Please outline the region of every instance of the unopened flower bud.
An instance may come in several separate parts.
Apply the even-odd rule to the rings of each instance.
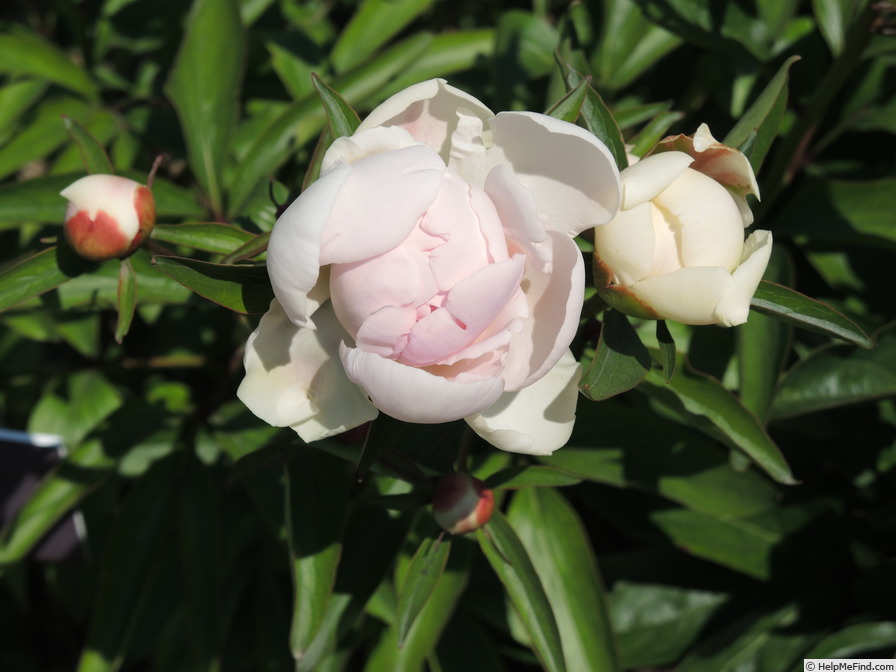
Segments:
[[[462,472],[453,472],[442,477],[436,485],[433,501],[434,518],[441,527],[452,534],[464,534],[478,529],[487,523],[491,517],[494,506],[494,495],[492,490],[487,488],[484,482]]]
[[[112,175],[94,174],[79,179],[62,191],[61,195],[69,200],[65,216],[65,235],[70,244],[80,256],[93,261],[102,261],[115,258],[125,258],[134,252],[151,232],[155,222],[155,205],[153,195],[149,188],[131,179]]]

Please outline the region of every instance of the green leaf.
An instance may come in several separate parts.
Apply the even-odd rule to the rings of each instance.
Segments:
[[[784,376],[771,412],[775,418],[789,417],[896,395],[896,332],[892,328],[880,335],[879,346],[872,350],[857,350],[844,346],[829,347],[817,351],[797,364]]]
[[[831,659],[854,658],[867,657],[871,654],[879,655],[890,655],[896,645],[896,623],[889,621],[862,623],[850,625],[826,637],[815,645],[811,650],[805,653],[802,657],[816,659],[820,658]]]
[[[522,490],[514,495],[507,517],[518,535],[545,590],[557,621],[567,670],[614,671],[619,669],[615,640],[609,621],[602,583],[593,549],[581,520],[573,508],[558,491],[548,488]]]
[[[293,587],[293,607],[290,634],[290,646],[293,657],[299,662],[325,619],[327,606],[332,594],[340,555],[348,501],[348,472],[346,463],[320,451],[309,448],[298,452],[283,470],[286,487],[286,520]]]
[[[548,115],[574,124],[581,114],[586,100],[587,92],[587,88],[590,80],[586,78],[568,92],[565,96],[546,111]]]
[[[786,323],[753,310],[746,323],[736,327],[739,379],[739,393],[742,404],[766,425],[780,374],[783,369],[789,350],[791,329]],[[782,254],[774,251],[764,276],[765,280],[788,283],[792,283],[792,271],[790,261]]]
[[[118,318],[115,333],[115,339],[117,343],[121,344],[131,325],[136,307],[137,289],[136,275],[129,259],[121,260],[118,293]]]
[[[741,405],[738,400],[717,381],[695,369],[681,356],[676,376],[667,384],[655,370],[648,373],[644,389],[645,393],[655,397],[674,410],[681,412],[697,427],[739,449],[776,480],[785,484],[795,484],[789,467],[776,445],[753,414]]]
[[[35,254],[13,261],[0,271],[0,312],[17,304],[38,296],[54,288],[71,279],[96,268],[95,262],[89,262],[79,257],[66,245],[51,247]]]
[[[46,100],[38,107],[34,116],[7,141],[0,145],[0,179],[17,174],[23,166],[33,161],[44,161],[69,140],[60,119],[61,114],[69,114],[72,118],[85,119],[90,116],[90,107],[80,99],[72,97],[57,97]]]
[[[156,464],[148,474],[136,482],[116,515],[113,528],[107,539],[103,557],[104,579],[92,612],[85,645],[77,667],[77,672],[104,672],[116,669],[128,646],[130,638],[135,634],[133,625],[140,615],[145,603],[143,588],[146,584],[145,579],[156,564],[156,558],[167,548],[169,540],[168,527],[173,519],[170,514],[180,464],[178,459],[174,456]]]
[[[366,660],[365,672],[378,672],[382,670],[392,672],[416,672],[422,669],[425,661],[429,659],[446,626],[453,614],[469,579],[473,544],[462,538],[452,540],[451,554],[431,596],[419,614],[405,639],[402,648],[398,647],[398,626],[394,621],[379,640]],[[405,557],[400,557],[396,574],[396,583],[403,584],[409,565]]]
[[[460,30],[435,35],[422,53],[400,73],[383,88],[383,96],[389,96],[416,83],[437,77],[445,77],[454,73],[471,69],[485,60],[492,58],[494,52],[495,30],[491,28]]]
[[[232,225],[219,223],[185,223],[172,225],[164,224],[157,224],[154,228],[151,235],[151,239],[220,254],[230,254],[249,242],[255,240],[256,236],[238,227]]]
[[[188,151],[190,167],[207,195],[215,212],[223,212],[222,172],[226,164],[229,138],[236,120],[243,64],[244,38],[238,3],[213,0],[195,0],[180,50],[166,86],[166,92],[179,116]]]
[[[702,630],[708,626],[729,597],[724,593],[710,590],[692,589],[660,583],[639,583],[617,580],[609,597],[609,606],[624,669],[661,668],[673,665],[698,639]],[[664,568],[656,568],[656,577],[662,577]]]
[[[81,441],[107,417],[122,405],[124,399],[118,389],[96,370],[86,370],[81,372],[71,374],[65,378],[65,389],[60,395],[54,390],[47,391],[34,407],[28,421],[28,431],[35,433],[48,433],[62,436],[66,445],[75,446]]]
[[[598,49],[593,52],[591,63],[598,87],[617,90],[631,83],[681,43],[681,39],[648,20],[637,6],[629,0],[612,0],[603,4],[603,20],[600,24],[602,33]]]
[[[603,325],[593,361],[584,373],[578,386],[586,396],[595,401],[604,400],[636,387],[645,377],[650,369],[650,354],[623,313],[613,310],[607,310],[604,315]]]
[[[363,608],[394,562],[408,533],[409,516],[394,517],[378,506],[356,503],[350,510],[344,538],[344,549],[338,569],[333,594],[328,604],[325,618],[315,638],[306,651],[302,660],[296,663],[296,672],[318,672],[321,663],[335,648],[339,639],[347,634],[361,617]],[[446,605],[446,593],[450,598],[451,588],[444,587],[430,598],[430,603],[439,602],[433,606],[426,605],[423,612]],[[397,636],[392,643],[393,649],[397,648]],[[393,650],[386,653],[393,657],[398,654]],[[456,579],[464,577],[462,572]],[[456,552],[451,559],[456,559]]]
[[[503,585],[517,614],[523,622],[535,652],[545,670],[549,672],[558,672],[566,670],[558,625],[543,586],[525,548],[513,528],[497,509],[486,526],[476,531],[476,538],[484,554]]]
[[[55,46],[43,40],[35,34],[0,35],[0,72],[15,75],[23,75],[47,80],[81,94],[90,99],[98,98],[97,89],[84,70],[75,64]]]
[[[302,146],[317,135],[324,126],[326,116],[317,96],[310,96],[291,105],[278,115],[264,130],[249,149],[235,172],[231,190],[230,213],[240,213],[261,179],[273,174],[294,150],[296,145]],[[380,102],[385,84],[415,61],[431,43],[432,36],[422,33],[413,36],[393,46],[363,65],[334,79],[331,84],[352,105],[371,102]]]
[[[425,538],[412,559],[405,573],[403,583],[399,590],[399,597],[397,610],[398,648],[402,647],[406,636],[418,615],[429,599],[444,570],[448,560],[451,544],[450,540],[442,539],[440,535],[437,539]]]
[[[681,672],[732,672],[748,669],[762,669],[771,672],[789,672],[796,660],[804,658],[807,650],[822,637],[826,628],[825,621],[831,617],[831,602],[837,597],[822,587],[816,594],[798,602],[785,603],[778,597],[767,599],[760,606],[745,613],[737,620],[702,640],[675,668]]]
[[[892,213],[896,207],[896,178],[889,177],[877,180],[859,181],[810,179],[793,194],[774,221],[772,227],[776,232],[781,231],[788,235],[809,234],[815,240],[830,240],[836,242],[852,242],[859,241],[878,248],[883,243],[890,251],[896,247],[896,233],[892,224]]]
[[[49,86],[49,82],[34,80],[21,80],[12,82],[0,88],[0,142],[6,142],[10,135],[15,129],[25,114],[43,95]]]
[[[0,568],[21,561],[55,524],[71,511],[84,497],[97,488],[100,483],[107,478],[112,461],[104,452],[100,440],[91,440],[82,443],[65,457],[64,461],[46,476],[13,519],[9,521],[0,534]]]
[[[783,63],[768,85],[725,137],[723,144],[738,147],[747,141],[755,131],[756,137],[749,158],[754,171],[758,172],[772,142],[776,136],[787,105],[789,68],[801,57],[793,55]]]
[[[551,487],[573,485],[582,481],[579,477],[560,470],[549,467],[530,465],[518,465],[505,468],[489,476],[485,481],[489,488],[501,490],[509,490],[534,487]]]
[[[62,120],[67,132],[78,148],[86,171],[90,174],[114,174],[114,170],[110,160],[103,147],[83,126],[66,115],[62,115]]]
[[[332,137],[335,138],[352,135],[360,123],[358,115],[336,90],[325,83],[314,73],[311,80],[325,109]]]
[[[153,261],[155,266],[181,284],[207,299],[236,312],[258,314],[266,312],[274,296],[265,266],[217,264],[185,258],[166,256],[154,256]]]
[[[850,9],[859,4],[852,0],[812,0],[812,7],[816,23],[832,54],[836,56],[842,52],[850,19]]]
[[[660,140],[667,134],[672,125],[676,123],[684,117],[684,113],[672,110],[666,110],[659,113],[654,117],[631,139],[632,149],[632,153],[636,156],[642,156],[655,147]]]
[[[330,59],[336,72],[342,72],[363,62],[380,47],[385,44],[412,21],[425,12],[434,4],[434,0],[363,0],[349,22],[341,32],[337,41],[330,53]]]
[[[841,313],[824,303],[810,298],[792,289],[763,280],[758,287],[751,302],[751,308],[804,329],[830,336],[867,348],[874,348],[874,341],[856,324]]]
[[[674,340],[666,324],[665,320],[656,320],[656,338],[659,345],[660,359],[663,368],[665,381],[668,383],[674,375],[676,362],[676,349]]]
[[[750,516],[772,509],[779,498],[778,490],[765,477],[754,470],[736,471],[730,467],[727,452],[713,441],[691,428],[651,414],[649,423],[644,421],[644,413],[618,401],[610,400],[590,409],[588,413],[579,413],[572,437],[564,448],[549,456],[539,456],[540,462],[589,480],[618,487],[652,493],[696,511],[724,518]]]
[[[222,546],[219,498],[207,469],[195,458],[189,461],[186,477],[179,482],[177,539],[179,548],[180,572],[184,580],[189,648],[186,656],[193,670],[218,670],[216,660],[219,649],[221,610],[219,605],[222,593],[220,565]]]

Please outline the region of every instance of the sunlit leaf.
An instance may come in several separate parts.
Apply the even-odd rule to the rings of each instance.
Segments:
[[[125,259],[121,261],[118,292],[118,317],[115,332],[115,342],[121,343],[130,329],[136,307],[137,291],[137,281],[135,272],[129,260]]]
[[[585,370],[578,385],[585,395],[594,400],[600,401],[634,388],[644,379],[650,369],[650,355],[625,315],[617,310],[607,310],[604,315],[600,338],[593,361]]]
[[[157,256],[152,259],[155,266],[181,284],[207,299],[236,312],[243,313],[265,313],[274,297],[265,266],[235,265],[216,264],[185,258],[165,256]]]
[[[399,598],[397,610],[398,646],[402,646],[407,635],[416,618],[430,597],[447,563],[450,551],[451,543],[449,539],[439,539],[425,538],[412,559],[404,576],[404,583],[399,589]]]
[[[69,135],[78,148],[86,170],[91,174],[113,174],[114,172],[111,162],[102,145],[80,124],[66,115],[62,115],[62,121]]]

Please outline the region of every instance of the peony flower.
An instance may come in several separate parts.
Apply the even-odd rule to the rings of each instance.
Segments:
[[[127,257],[137,249],[151,232],[155,222],[155,202],[150,189],[131,179],[107,174],[94,174],[79,179],[64,189],[60,194],[69,200],[65,216],[65,236],[75,251],[84,258],[95,261]]]
[[[582,128],[539,114],[513,111],[496,115],[474,98],[438,79],[403,89],[374,110],[351,137],[337,139],[325,155],[320,178],[291,204],[274,226],[268,250],[268,270],[276,298],[245,346],[246,376],[237,393],[252,412],[273,425],[292,427],[306,442],[337,434],[374,418],[380,410],[405,422],[438,423],[464,418],[476,432],[497,447],[515,452],[547,454],[565,444],[572,429],[580,368],[568,348],[577,328],[583,299],[584,265],[573,235],[612,219],[621,197],[618,171],[607,147]]]
[[[742,153],[715,141],[704,124],[691,139],[681,136],[664,139],[653,153],[622,171],[623,193],[622,208],[611,223],[595,229],[594,273],[598,293],[609,305],[631,315],[647,319],[670,319],[689,324],[719,324],[730,327],[747,321],[750,302],[768,264],[773,240],[770,231],[755,231],[744,241],[744,228],[753,222],[745,196],[749,193],[759,196],[751,165]]]

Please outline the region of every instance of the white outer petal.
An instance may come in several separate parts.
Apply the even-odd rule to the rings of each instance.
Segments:
[[[533,267],[528,265],[522,283],[529,308],[529,318],[523,322],[521,333],[514,334],[511,340],[502,375],[506,383],[506,389],[512,391],[530,385],[552,369],[568,348],[577,331],[584,299],[584,263],[581,252],[573,240],[561,233],[550,231],[549,235],[552,246],[552,271],[548,274],[539,272]]]
[[[484,121],[494,116],[492,112],[478,100],[461,90],[449,85],[442,79],[432,79],[409,87],[395,94],[375,108],[358,127],[356,133],[380,126],[402,126],[418,141],[427,144],[438,152],[447,166],[450,156],[452,135],[457,128],[461,114],[471,115]]]
[[[623,170],[621,174],[623,195],[622,209],[627,210],[638,206],[652,199],[672,184],[695,159],[682,152],[670,151],[653,155],[639,161]]]
[[[535,455],[547,455],[562,447],[568,440],[573,429],[578,392],[577,385],[581,373],[580,366],[568,349],[555,366],[543,377],[531,385],[515,392],[507,392],[494,404],[480,413],[467,417],[466,421],[477,434],[496,447],[511,452]]]
[[[418,144],[408,132],[399,127],[392,127],[384,128],[377,127],[362,132],[356,131],[355,135],[338,137],[327,150],[321,164],[321,173],[324,174],[334,166],[340,163],[351,163],[370,155],[407,147]]]
[[[504,164],[524,186],[534,194],[539,213],[545,218],[546,228],[574,236],[587,229],[610,221],[618,210],[621,200],[621,185],[618,167],[608,148],[591,133],[573,124],[532,112],[502,112],[490,121],[493,143],[488,158],[492,165]]]
[[[772,235],[770,231],[759,230],[751,233],[744,246],[742,263],[735,271],[731,281],[725,288],[714,311],[715,320],[724,326],[735,326],[747,321],[751,300],[766,269],[772,249]]]
[[[376,417],[376,408],[368,401],[364,392],[347,378],[338,355],[339,344],[347,336],[337,321],[330,305],[326,303],[316,314],[318,330],[297,327],[290,321],[275,299],[256,330],[249,337],[244,355],[245,377],[236,394],[255,415],[274,426],[290,426],[306,443],[346,431]]]
[[[315,327],[311,317],[315,306],[309,306],[308,294],[317,283],[320,270],[320,252],[321,236],[342,188],[351,173],[351,165],[346,164],[335,167],[315,182],[286,209],[277,221],[272,231],[267,252],[267,267],[275,295],[292,322],[298,326]]]
[[[132,239],[137,235],[140,225],[135,205],[135,193],[141,184],[131,179],[113,175],[101,174],[94,174],[80,178],[61,191],[59,194],[71,202],[70,209],[74,206],[73,211],[86,211],[90,219],[95,219],[98,211],[102,210],[116,221],[120,230],[126,239]]]
[[[455,382],[430,373],[423,369],[405,365],[359,349],[349,347],[342,343],[338,349],[348,377],[365,390],[376,407],[394,418],[408,422],[427,424],[450,422],[478,412],[492,405],[500,396],[503,391],[503,381],[498,378],[488,378],[470,382]]]

